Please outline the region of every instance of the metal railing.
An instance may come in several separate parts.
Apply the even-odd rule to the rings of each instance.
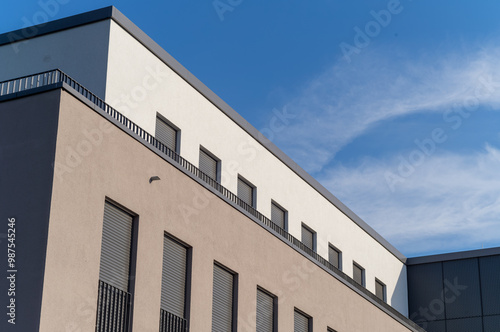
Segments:
[[[124,332],[128,331],[128,325],[130,314],[130,293],[121,290],[102,281],[99,281],[98,302],[96,324],[96,332]]]
[[[129,119],[107,104],[101,99],[70,77],[60,70],[55,70],[49,71],[8,81],[0,82],[0,96],[4,95],[3,90],[13,93],[25,90],[29,87],[34,88],[55,83],[62,82],[66,83],[80,94],[113,118],[126,127],[171,160],[193,175],[199,178],[220,193],[225,197],[248,212],[262,223],[275,231],[280,236],[295,247],[301,250],[325,267],[341,276],[351,284],[362,291],[369,296],[378,300],[373,294],[358,284],[351,278],[303,243],[266,217],[208,175],[204,173],[197,167],[169,148]],[[395,310],[390,307],[394,312],[400,314]]]
[[[188,332],[188,327],[187,320],[162,309],[160,311],[160,327],[159,332]]]

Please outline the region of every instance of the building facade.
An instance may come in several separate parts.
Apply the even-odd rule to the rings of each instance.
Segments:
[[[116,9],[111,7],[0,35],[0,133],[1,139],[0,188],[2,215],[16,230],[15,240],[2,243],[15,245],[15,266],[1,265],[3,271],[12,271],[16,294],[5,299],[16,303],[13,313],[0,326],[19,331],[198,331],[423,331],[409,317],[407,259],[175,60]],[[10,289],[12,281],[4,278],[1,288]],[[286,113],[275,121],[287,122]]]

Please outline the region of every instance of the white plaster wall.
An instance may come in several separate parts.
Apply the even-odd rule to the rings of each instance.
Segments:
[[[59,68],[64,72],[75,79],[98,96],[104,98],[108,45],[109,30],[110,20],[99,22],[65,30],[10,44],[0,46],[0,81],[7,80]]]
[[[370,291],[375,292],[375,276],[387,285],[387,295],[388,303],[407,316],[406,267],[399,260],[298,176],[210,102],[117,24],[112,21],[110,31],[110,40],[106,92],[106,101],[150,133],[154,135],[156,112],[161,114],[181,129],[181,156],[198,166],[199,150],[200,144],[222,160],[222,183],[230,190],[236,193],[238,173],[257,186],[257,209],[269,218],[272,198],[289,211],[289,232],[300,240],[301,222],[305,223],[317,232],[318,244],[317,252],[323,257],[328,258],[328,241],[333,244],[343,252],[343,271],[352,277],[352,262],[355,261],[366,269],[366,286]]]

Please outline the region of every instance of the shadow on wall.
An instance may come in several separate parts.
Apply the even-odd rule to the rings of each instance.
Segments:
[[[391,306],[397,310],[402,314],[408,318],[408,295],[407,272],[407,268],[404,264],[401,270],[392,296],[390,300]]]

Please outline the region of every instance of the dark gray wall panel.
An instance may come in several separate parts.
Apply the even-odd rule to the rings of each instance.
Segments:
[[[442,321],[431,321],[420,324],[427,332],[446,332],[446,325],[445,321],[441,320]]]
[[[0,102],[0,251],[3,255],[0,264],[2,275],[0,279],[0,300],[3,310],[0,322],[0,331],[38,331],[41,306],[43,281],[52,189],[54,161],[60,98],[60,90],[58,90],[14,100]],[[7,293],[9,285],[5,274],[7,270],[7,220],[12,217],[16,218],[16,267],[18,271],[16,278],[16,325],[12,325],[7,322],[6,307],[9,300]]]
[[[483,313],[485,315],[500,315],[500,256],[496,256],[484,257],[479,259],[481,282]]]
[[[442,270],[442,263],[433,263],[431,264],[427,264],[407,266],[408,283],[409,312],[411,319],[417,322],[423,320],[440,320],[445,319],[444,310],[433,309],[431,313],[429,307],[434,303],[439,302],[442,298],[443,289]]]
[[[482,332],[482,324],[481,317],[473,317],[475,318],[452,319],[446,321],[446,332]]]
[[[478,259],[466,259],[462,260],[444,262],[443,265],[444,288],[449,290],[445,293],[446,303],[446,318],[448,319],[481,316],[481,306],[478,263]]]
[[[500,331],[500,315],[497,315],[493,316],[489,316],[483,317],[484,331],[485,332],[496,332]]]

